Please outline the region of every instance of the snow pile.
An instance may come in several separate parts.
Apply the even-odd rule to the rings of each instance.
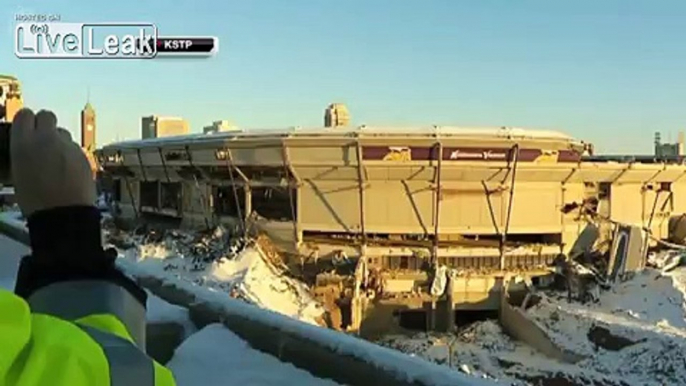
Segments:
[[[171,276],[213,290],[223,292],[230,296],[311,324],[320,324],[325,310],[313,298],[304,284],[290,277],[268,257],[260,243],[232,237],[224,228],[219,227],[211,232],[197,233],[184,232],[176,230],[162,233],[151,231],[142,232],[138,235],[119,234],[110,236],[109,240],[118,247],[121,257],[138,265],[156,277]]]
[[[582,355],[584,359],[575,364],[561,363],[547,358],[529,347],[506,336],[496,321],[478,322],[454,334],[421,334],[411,337],[387,337],[379,343],[446,365],[450,365],[457,370],[479,377],[493,378],[504,384],[565,385],[598,385],[602,386],[629,385],[686,385],[686,322],[684,318],[686,310],[686,268],[678,268],[667,273],[648,268],[625,282],[617,282],[610,291],[601,293],[599,302],[586,304],[568,303],[566,294],[546,293],[538,304],[526,311],[529,317],[545,330],[558,346]]]
[[[182,338],[184,339],[197,331],[197,329],[190,317],[189,311],[185,308],[175,305],[169,303],[150,292],[151,291],[146,290],[148,295],[146,311],[146,319],[149,324],[164,323],[174,323],[179,325],[183,330],[183,334]]]
[[[97,208],[102,211],[106,211],[109,210],[109,204],[105,195],[103,194],[102,194],[97,197],[95,204],[96,208]]]
[[[533,349],[508,337],[494,320],[474,323],[456,335],[440,334],[419,334],[409,338],[397,336],[387,337],[377,343],[414,355],[419,356],[436,363],[450,366],[456,370],[474,377],[493,380],[502,385],[582,385],[593,384],[605,386],[620,386],[625,384],[616,382],[595,371],[557,362],[544,356]]]
[[[317,378],[307,372],[285,363],[281,362],[276,358],[253,349],[244,341],[220,324],[213,324],[206,327],[183,342],[167,366],[173,373],[179,386],[189,385],[220,386],[229,384],[242,385],[281,385],[285,384],[302,385],[337,385],[334,382]]]
[[[421,333],[411,337],[395,336],[388,336],[377,342],[383,346],[394,348],[414,356],[419,356],[439,364],[449,365],[460,371],[477,377],[501,381],[514,381],[501,368],[496,354],[513,352],[519,349],[529,350],[525,347],[520,347],[502,332],[497,322],[487,321],[474,324],[457,335],[433,333]]]
[[[686,280],[686,269],[681,268],[665,274],[649,269],[639,273],[629,281],[618,283],[610,292],[604,293],[598,303],[589,305],[571,304],[553,299],[545,299],[528,313],[541,325],[545,326],[554,340],[561,346],[582,354],[588,358],[579,363],[579,367],[595,370],[602,373],[610,374],[631,384],[651,385],[686,384],[686,324],[684,320],[684,291]]]
[[[27,230],[26,220],[24,218],[21,212],[17,210],[8,210],[0,212],[0,221],[15,228],[19,230]]]

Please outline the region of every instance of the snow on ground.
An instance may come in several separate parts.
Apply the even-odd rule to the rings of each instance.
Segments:
[[[22,213],[17,210],[7,210],[9,211],[4,211],[0,213],[0,217],[1,221],[18,229],[27,229],[25,220],[23,217]]]
[[[581,369],[571,365],[562,364],[548,358],[526,345],[508,338],[496,321],[476,322],[456,335],[420,333],[410,337],[396,336],[388,336],[377,343],[394,348],[406,353],[425,358],[433,362],[452,367],[457,371],[479,378],[489,379],[503,385],[539,385],[538,381],[560,379],[559,374],[564,374],[564,377],[574,383],[560,383],[564,385],[585,385],[597,380],[598,385],[616,385],[607,381],[603,375],[590,369]]]
[[[317,378],[307,372],[285,363],[281,362],[276,358],[253,349],[244,341],[220,324],[212,324],[199,331],[183,342],[167,366],[174,373],[178,386],[200,385],[207,386],[223,386],[228,384],[243,385],[258,385],[262,386],[291,384],[296,385],[337,385],[334,382]]]
[[[583,305],[547,298],[529,312],[534,319],[551,333],[551,337],[560,345],[588,357],[580,363],[579,367],[595,369],[600,372],[610,374],[631,384],[646,385],[686,384],[686,324],[684,320],[684,284],[686,280],[686,268],[678,268],[671,272],[663,274],[656,270],[650,269],[640,272],[631,280],[618,284],[609,292],[605,293],[597,304]],[[605,337],[606,340],[615,341],[617,336],[621,340],[618,345],[629,345],[619,350],[608,350],[597,347],[598,333],[593,336],[588,333],[597,327],[605,328],[613,337]]]
[[[212,234],[200,235],[177,231],[171,231],[152,240],[143,236],[120,235],[117,243],[120,257],[161,278],[171,276],[217,291],[222,291],[230,296],[311,324],[318,324],[325,311],[313,298],[304,284],[289,277],[267,259],[261,247],[254,243],[246,244],[240,241],[233,241],[223,228],[216,228]]]
[[[14,290],[15,278],[19,264],[21,258],[31,252],[30,249],[24,245],[13,240],[3,235],[0,235],[0,289],[4,289],[12,291]]]
[[[495,321],[478,322],[461,331],[457,335],[421,334],[409,337],[393,336],[384,338],[380,343],[448,366],[451,360],[449,347],[452,342],[452,366],[460,371],[480,377],[484,376],[496,379],[505,384],[582,385],[686,385],[686,323],[685,318],[686,266],[664,274],[654,269],[646,269],[627,281],[618,283],[609,291],[602,293],[599,303],[591,304],[567,303],[566,294],[547,293],[539,303],[527,311],[531,318],[546,330],[551,338],[561,347],[582,355],[585,359],[575,364],[564,364],[547,358],[528,347],[507,337]]]
[[[189,314],[188,310],[182,307],[168,303],[162,299],[156,296],[149,291],[146,291],[148,295],[147,308],[147,319],[151,322],[174,322],[187,319]]]
[[[176,323],[183,327],[183,337],[184,339],[197,331],[197,329],[190,318],[189,311],[185,308],[171,304],[167,302],[146,290],[148,295],[146,317],[148,323]]]

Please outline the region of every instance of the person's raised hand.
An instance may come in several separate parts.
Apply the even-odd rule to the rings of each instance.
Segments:
[[[10,134],[10,153],[12,180],[15,188],[16,199],[25,217],[28,217],[37,212],[48,209],[71,206],[93,206],[96,198],[96,190],[90,165],[83,151],[71,138],[68,131],[57,127],[57,117],[52,112],[43,110],[35,114],[29,109],[23,109],[15,116]]]

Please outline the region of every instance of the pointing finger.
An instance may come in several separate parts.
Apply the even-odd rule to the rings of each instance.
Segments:
[[[13,125],[20,129],[31,128],[35,127],[35,116],[32,110],[27,108],[23,108],[16,114],[13,121]]]
[[[71,135],[71,133],[67,130],[61,127],[59,127],[58,126],[57,131],[61,138],[68,142],[73,142]]]
[[[57,127],[57,119],[54,113],[48,110],[41,110],[35,115],[36,130],[55,130]]]
[[[10,138],[10,142],[12,147],[19,145],[23,142],[22,138],[24,138],[27,133],[31,133],[35,128],[35,116],[32,110],[25,108],[19,111],[14,118]]]

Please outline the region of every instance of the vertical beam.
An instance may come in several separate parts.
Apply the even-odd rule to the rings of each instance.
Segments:
[[[205,196],[203,193],[198,181],[196,172],[201,172],[195,167],[190,149],[188,145],[186,145],[185,150],[188,158],[189,164],[193,171],[193,175],[196,189],[200,196],[201,210],[202,210],[205,223],[207,229],[211,228],[210,227],[210,222],[208,214],[208,208],[209,200],[205,198]]]
[[[438,260],[439,230],[440,220],[440,212],[442,197],[442,180],[441,175],[442,169],[443,147],[439,139],[434,148],[434,150],[437,146],[437,168],[435,176],[435,195],[434,199],[435,205],[434,234],[432,257],[432,265],[435,266]]]
[[[209,213],[208,204],[209,204],[208,199],[206,200],[205,196],[203,193],[196,175],[195,174],[193,175],[196,189],[200,195],[201,205],[204,217],[205,224],[207,229],[210,229],[210,221],[208,211]]]
[[[561,190],[561,196],[560,205],[563,206],[565,205],[567,196],[567,185],[571,179],[577,172],[579,169],[579,165],[573,167],[571,171],[561,182],[560,188]],[[563,252],[565,245],[568,221],[567,220],[567,215],[560,210],[560,222],[562,226],[562,236],[560,239],[559,248],[560,246],[560,252]],[[578,229],[578,224],[577,227],[577,232],[579,232]],[[572,225],[575,223],[573,221]]]
[[[363,167],[363,150],[358,137],[356,140],[357,172],[358,176],[359,202],[360,211],[359,209],[360,229],[362,237],[362,246],[365,250],[367,242],[367,238],[365,222],[365,202],[366,204],[365,196],[365,192],[366,178]]]
[[[145,182],[149,182],[145,170],[142,160],[141,152],[140,149],[136,149],[138,161],[139,161],[139,165],[141,170],[141,173]],[[157,205],[153,207],[154,212],[158,212],[161,208],[160,192],[160,188],[159,183],[156,183],[156,203]],[[141,208],[142,206],[142,198],[141,201]],[[139,187],[139,193],[141,189]]]
[[[295,205],[293,194],[293,184],[290,177],[292,176],[295,180],[295,186],[296,192],[300,190],[300,179],[293,169],[291,163],[289,150],[285,139],[282,139],[281,143],[282,149],[282,156],[284,168],[287,178],[287,186],[292,219],[295,245],[296,251],[300,246],[302,239],[301,235],[299,218],[298,213],[301,209]]]
[[[244,185],[244,190],[245,210],[244,217],[246,221],[249,219],[250,215],[252,212],[252,190],[251,185],[247,184]]]
[[[165,175],[168,183],[172,183],[171,182],[166,164],[166,162],[163,155],[162,148],[158,146],[158,150]]]
[[[657,209],[657,205],[662,192],[661,188],[655,191],[655,197],[653,203],[652,208],[648,222],[646,228],[648,232],[652,233],[652,223]],[[647,251],[650,241],[650,237],[645,237],[641,251]],[[643,200],[645,204],[645,189],[643,193]],[[645,213],[642,213],[642,217],[644,217]]]
[[[503,232],[501,236],[500,249],[500,269],[504,270],[506,265],[505,258],[505,245],[507,241],[507,235],[508,235],[515,188],[515,184],[516,172],[518,163],[519,155],[519,146],[520,145],[516,144],[512,147],[511,152],[513,155],[510,160],[514,159],[512,166],[508,165],[508,171],[512,170],[511,171],[511,178],[509,200],[508,204],[506,220]]]
[[[142,160],[140,149],[136,149],[138,161],[139,161],[139,164],[144,181],[148,181],[147,177]]]
[[[227,153],[226,155],[228,163],[239,176],[242,180],[244,184],[244,200],[245,208],[243,217],[243,221],[247,221],[249,217],[252,212],[252,205],[251,186],[249,178],[245,174],[236,164],[231,150],[227,145],[226,149]],[[247,225],[246,230],[247,232]]]
[[[154,181],[156,188],[157,197],[156,204],[157,204],[154,209],[156,212],[160,212],[163,208],[162,201],[162,195],[161,193],[162,189],[161,185],[159,181]]]
[[[239,223],[244,237],[247,237],[247,228],[245,222],[247,215],[244,215],[240,206],[240,202],[238,196],[237,186],[234,177],[234,172],[237,170],[234,165],[232,153],[228,145],[225,149],[226,153],[226,159],[227,167],[229,171],[230,179],[236,207]],[[246,183],[246,190],[247,188],[247,181]]]
[[[127,190],[130,198],[131,204],[132,207],[134,211],[134,214],[136,221],[139,217],[139,210],[136,204],[136,201],[134,197],[130,182],[128,178],[129,177],[124,176],[124,178]]]
[[[483,179],[481,182],[484,189],[484,193],[486,198],[492,223],[493,223],[495,234],[500,235],[500,230],[498,224],[497,218],[494,210],[493,205],[491,198],[492,191],[490,190],[489,189],[485,181]]]

